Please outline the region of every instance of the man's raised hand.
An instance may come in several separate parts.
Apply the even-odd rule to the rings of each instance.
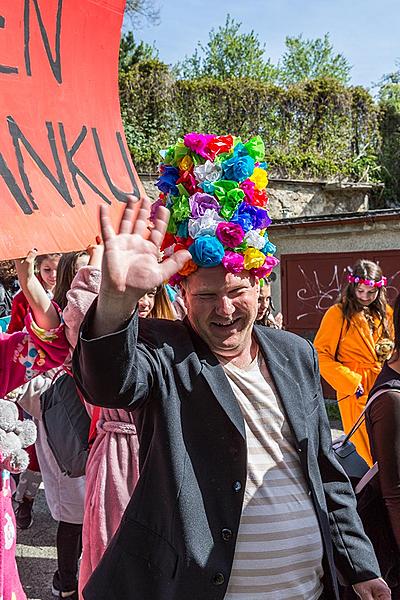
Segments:
[[[148,198],[143,198],[136,216],[137,207],[134,199],[129,200],[123,213],[118,232],[112,226],[107,207],[101,205],[100,212],[101,233],[104,244],[104,251],[102,267],[102,281],[95,321],[95,334],[102,335],[116,329],[131,315],[139,299],[149,290],[160,285],[183,267],[185,262],[192,257],[187,250],[180,250],[162,262],[159,262],[160,248],[168,225],[169,211],[163,207],[159,207],[154,222],[154,227],[149,234],[148,221],[151,204]]]

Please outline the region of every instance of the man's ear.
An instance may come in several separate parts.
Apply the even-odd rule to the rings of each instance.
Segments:
[[[181,284],[180,282],[179,289],[180,295],[182,299],[185,303],[186,304],[187,291],[186,290],[186,285],[182,282]]]

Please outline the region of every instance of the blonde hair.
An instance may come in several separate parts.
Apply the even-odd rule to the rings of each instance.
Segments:
[[[171,302],[169,298],[167,290],[164,284],[163,284],[157,288],[155,298],[154,305],[148,317],[149,318],[158,318],[162,319],[175,320],[176,318]]]

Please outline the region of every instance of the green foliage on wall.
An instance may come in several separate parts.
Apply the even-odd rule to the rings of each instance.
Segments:
[[[272,172],[276,175],[284,177],[342,178],[352,180],[379,181],[378,151],[380,147],[379,108],[367,91],[359,87],[346,87],[333,78],[323,78],[308,81],[286,88],[250,79],[229,79],[224,81],[208,78],[189,80],[175,80],[167,66],[156,59],[133,64],[129,72],[120,72],[120,87],[121,107],[128,144],[138,171],[154,171],[159,161],[159,149],[167,146],[185,133],[191,131],[239,134],[244,138],[259,133],[264,139]]]

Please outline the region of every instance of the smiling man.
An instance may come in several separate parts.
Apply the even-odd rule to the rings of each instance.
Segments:
[[[381,578],[372,547],[362,530],[351,485],[331,450],[330,432],[322,398],[316,354],[310,343],[290,333],[254,325],[258,308],[259,279],[272,265],[263,215],[246,207],[242,194],[234,192],[243,204],[230,205],[232,196],[198,198],[180,202],[175,189],[170,213],[162,206],[153,217],[154,226],[147,240],[148,200],[142,200],[138,217],[133,219],[134,204],[129,202],[117,234],[112,228],[106,208],[102,206],[101,221],[105,247],[101,291],[84,324],[73,366],[80,387],[90,403],[134,410],[140,445],[140,478],[117,533],[82,594],[86,600],[295,600],[338,599],[337,570],[362,598],[387,600],[391,594]],[[138,319],[136,307],[141,295],[178,273],[188,316],[184,322]],[[218,173],[227,172],[238,179],[224,187],[230,191],[243,189],[248,166],[260,161],[260,147],[246,146],[257,158],[239,167],[236,163],[246,156],[243,144],[229,153],[227,139],[207,136],[208,140],[196,139],[196,151],[223,147],[227,155]],[[199,161],[197,152],[185,153],[179,145],[179,165],[188,156],[185,166],[202,165],[203,171],[194,170],[198,184],[204,170],[212,177],[212,165]],[[174,250],[162,264],[158,260],[160,246],[164,247],[174,227]],[[170,186],[177,184],[177,173],[166,170]],[[177,235],[180,219],[189,220]],[[183,172],[179,178],[191,181]],[[185,138],[185,146],[195,143]]]

